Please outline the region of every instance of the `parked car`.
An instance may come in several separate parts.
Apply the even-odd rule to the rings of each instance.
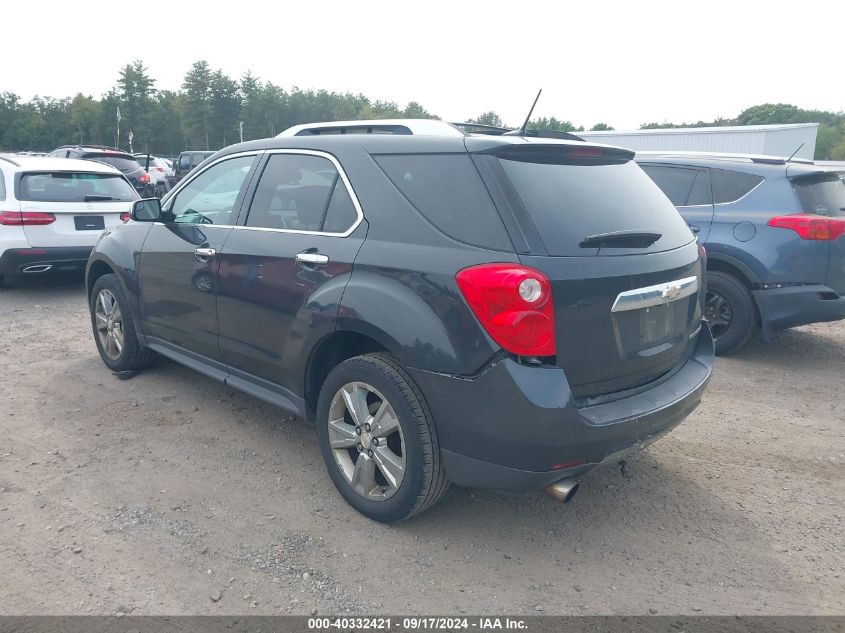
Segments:
[[[112,227],[128,219],[132,204],[139,196],[123,175],[112,166],[90,161],[24,156],[0,156],[0,283],[13,277],[84,268],[92,248],[103,229]]]
[[[174,185],[182,179],[186,175],[200,164],[207,158],[213,155],[215,151],[203,151],[192,150],[181,152],[174,166],[174,175],[172,184]]]
[[[766,341],[775,331],[800,325],[845,318],[845,201],[845,184],[841,179],[843,168],[816,165],[809,161],[791,162],[779,157],[640,152],[636,161],[667,195],[706,246],[708,288],[705,309],[719,354],[741,349],[760,324]]]
[[[132,154],[138,162],[149,174],[154,188],[154,196],[160,198],[171,189],[169,178],[173,175],[173,170],[164,159],[151,155],[143,153]]]
[[[114,166],[125,176],[141,196],[152,197],[155,193],[153,181],[134,156],[119,149],[106,146],[90,145],[86,146],[63,146],[49,153],[48,157],[65,158],[73,158],[96,161]]]
[[[682,421],[699,403],[711,374],[714,344],[702,315],[702,254],[696,240],[673,206],[623,149],[575,142],[505,136],[350,134],[282,137],[244,143],[221,150],[186,178],[162,202],[153,198],[134,204],[133,221],[105,233],[89,259],[86,282],[94,336],[102,361],[114,371],[141,369],[159,353],[314,422],[328,473],[342,496],[362,514],[380,521],[400,520],[431,507],[444,493],[449,481],[465,486],[515,491],[542,490],[566,502],[576,492],[577,476],[652,443]]]

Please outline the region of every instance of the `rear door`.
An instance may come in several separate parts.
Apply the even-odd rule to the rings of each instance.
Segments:
[[[845,183],[838,172],[826,172],[793,179],[792,183],[804,213],[829,217],[831,221],[828,262],[825,283],[840,295],[845,295]]]
[[[333,156],[319,152],[285,150],[268,153],[245,216],[228,239],[220,256],[220,348],[227,364],[298,393],[302,375],[303,352],[318,338],[333,330],[341,295],[366,232],[359,204],[338,162]]]
[[[118,174],[66,171],[26,172],[21,174],[17,186],[22,213],[46,213],[56,219],[50,222],[36,225],[24,224],[24,229],[28,243],[34,247],[72,247],[93,246],[103,229],[121,223],[121,214],[128,214],[134,201],[138,199],[138,195],[125,179]]]
[[[251,154],[227,158],[214,163],[195,175],[167,200],[161,222],[154,223],[144,243],[139,266],[141,318],[144,334],[213,360],[219,360],[217,306],[217,280],[219,255],[232,229],[257,156]]]
[[[589,398],[640,386],[661,376],[682,360],[698,330],[701,319],[699,296],[701,269],[697,244],[681,216],[658,188],[631,159],[631,154],[603,148],[509,148],[497,154],[476,157],[486,180],[496,182],[491,188],[498,206],[517,219],[529,246],[519,260],[544,272],[551,279],[556,322],[557,364],[564,369],[576,397]],[[645,240],[637,234],[653,236]]]
[[[654,163],[639,162],[640,167],[644,170],[676,207],[692,230],[702,242],[706,242],[712,226],[714,210],[709,169]]]

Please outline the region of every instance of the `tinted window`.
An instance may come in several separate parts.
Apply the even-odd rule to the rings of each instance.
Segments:
[[[714,201],[716,204],[733,202],[743,197],[764,180],[761,176],[739,172],[719,169],[711,169],[711,179]]]
[[[336,183],[330,200],[322,230],[326,232],[337,233],[342,233],[348,230],[354,223],[357,219],[357,212],[350,195],[342,180],[338,179]]]
[[[709,184],[706,171],[696,169],[642,164],[641,167],[666,195],[675,206],[684,206],[700,204],[710,204]]]
[[[87,202],[130,201],[138,199],[137,193],[121,176],[105,174],[57,172],[59,173],[26,173],[21,176],[20,185],[20,199],[31,201],[68,202]]]
[[[134,157],[118,155],[104,154],[97,154],[89,153],[82,156],[87,160],[94,160],[114,166],[123,173],[128,173],[139,169],[140,165]]]
[[[793,186],[805,213],[841,217],[845,216],[845,184],[839,174],[833,173],[797,179],[793,181]]]
[[[511,251],[512,247],[499,215],[470,157],[466,154],[446,155],[382,155],[374,158],[397,188],[424,217],[446,235],[463,242],[497,250]]]
[[[234,206],[254,159],[252,155],[222,161],[204,170],[179,191],[169,208],[175,222],[180,223],[219,224],[225,225],[233,224]]]
[[[571,256],[584,255],[586,249],[579,247],[580,241],[589,236],[620,231],[653,231],[661,233],[662,237],[650,247],[636,252],[660,251],[678,247],[690,242],[693,238],[687,226],[675,208],[650,178],[633,162],[606,164],[572,164],[536,163],[505,159],[499,160],[522,201],[550,255],[559,256]]]
[[[338,223],[344,223],[344,204],[352,205],[351,200],[336,168],[330,160],[317,156],[294,154],[277,154],[271,156],[263,172],[254,196],[246,222],[247,226],[290,230],[344,232],[358,217],[353,206],[351,218],[347,213],[345,226],[337,228]],[[323,224],[333,201],[334,205],[331,222],[332,228],[323,229]]]

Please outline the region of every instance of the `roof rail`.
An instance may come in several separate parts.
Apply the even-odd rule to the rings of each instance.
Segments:
[[[10,156],[2,154],[0,154],[0,159],[4,160],[14,165],[19,167],[21,163],[19,163]]]
[[[310,123],[293,126],[280,133],[276,137],[302,136],[332,134],[385,134],[408,135],[453,136],[463,137],[467,135],[452,124],[436,119],[375,119],[369,120],[331,121]]]
[[[677,150],[679,151],[662,150],[643,150],[637,151],[637,155],[656,157],[662,156],[667,157],[692,158],[697,158],[719,160],[741,160],[760,164],[785,165],[788,157],[722,152],[693,151]],[[793,157],[791,163],[805,164],[814,165],[814,160]]]

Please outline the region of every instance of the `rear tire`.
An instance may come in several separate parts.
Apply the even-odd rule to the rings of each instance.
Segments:
[[[449,484],[442,462],[437,434],[428,405],[416,384],[392,356],[383,353],[361,355],[342,362],[330,372],[321,389],[317,409],[317,436],[328,472],[337,489],[350,505],[362,514],[376,521],[387,522],[403,520],[428,509],[444,495]]]
[[[705,302],[705,317],[709,323],[714,337],[716,353],[721,356],[737,351],[749,341],[754,333],[757,321],[757,310],[752,296],[746,285],[735,276],[717,271],[707,271],[707,290]]]
[[[128,302],[115,274],[107,274],[98,278],[93,287],[89,307],[94,338],[102,360],[111,370],[118,372],[139,370],[149,365],[155,357],[155,353],[140,344]]]

